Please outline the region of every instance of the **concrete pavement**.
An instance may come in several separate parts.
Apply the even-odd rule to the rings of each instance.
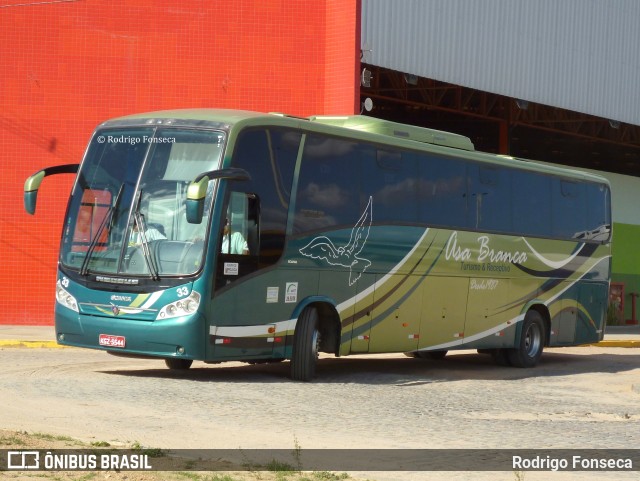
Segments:
[[[61,348],[55,341],[55,331],[53,326],[0,325],[0,347]],[[606,347],[640,348],[640,325],[628,325],[624,326],[608,326],[605,333],[604,340],[595,345]]]

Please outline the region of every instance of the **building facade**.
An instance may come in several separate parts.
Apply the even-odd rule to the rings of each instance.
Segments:
[[[533,2],[504,0],[250,0],[58,0],[0,0],[0,243],[4,275],[0,277],[2,324],[52,324],[57,253],[65,207],[74,176],[60,176],[42,184],[36,217],[27,216],[22,207],[22,188],[27,176],[47,166],[79,162],[94,127],[108,118],[145,111],[202,107],[276,111],[299,116],[360,113],[397,121],[469,135],[478,149],[604,172],[613,183],[614,237],[613,281],[623,288],[621,321],[635,320],[632,301],[640,291],[640,256],[636,254],[635,240],[640,234],[640,212],[635,206],[640,179],[640,91],[635,87],[640,67],[640,32],[633,22],[640,17],[640,3],[634,0],[542,0]],[[366,112],[364,99],[372,99],[373,110]]]
[[[22,190],[26,177],[47,166],[79,162],[95,125],[109,118],[139,112],[180,108],[207,107],[276,111],[303,116],[326,113],[352,114],[357,107],[359,54],[359,2],[355,0],[225,0],[213,2],[202,0],[105,0],[42,2],[38,1],[0,0],[0,245],[3,266],[0,281],[0,324],[52,324],[57,254],[66,204],[74,176],[59,176],[42,184],[36,217],[27,216],[22,206]]]

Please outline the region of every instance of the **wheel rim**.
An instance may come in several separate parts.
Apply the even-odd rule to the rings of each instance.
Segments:
[[[537,324],[531,324],[528,329],[524,341],[524,346],[527,356],[532,358],[536,356],[540,349],[541,344],[542,340],[540,328]]]
[[[319,355],[320,337],[319,331],[316,328],[313,332],[312,337],[311,350],[311,354],[314,359],[318,359]]]

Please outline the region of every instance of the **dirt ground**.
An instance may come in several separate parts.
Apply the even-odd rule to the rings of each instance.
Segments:
[[[315,383],[293,383],[288,377],[287,363],[251,366],[237,363],[210,366],[199,363],[187,372],[172,372],[159,362],[112,357],[100,352],[75,349],[0,349],[0,449],[147,449],[161,455],[162,463],[171,463],[166,471],[21,472],[0,470],[0,479],[171,481],[323,481],[366,479],[381,481],[565,481],[638,480],[638,471],[582,472],[508,471],[450,472],[386,471],[300,472],[295,461],[284,464],[264,463],[249,470],[227,464],[201,471],[193,469],[193,460],[168,456],[161,450],[284,449],[289,453],[298,444],[305,454],[314,449],[601,449],[627,449],[639,446],[640,420],[640,350],[632,349],[584,347],[548,350],[537,369],[521,370],[496,366],[489,357],[467,352],[453,353],[442,361],[427,362],[400,356],[382,355],[320,360]]]

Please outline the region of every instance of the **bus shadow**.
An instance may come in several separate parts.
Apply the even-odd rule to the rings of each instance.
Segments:
[[[433,383],[469,380],[500,380],[509,381],[536,378],[577,375],[591,373],[618,373],[637,369],[640,365],[640,353],[607,353],[586,355],[556,351],[545,352],[536,368],[524,369],[496,365],[491,356],[472,353],[454,353],[441,360],[414,359],[402,356],[381,358],[363,356],[319,359],[314,384],[335,383],[410,386]],[[289,362],[251,365],[237,362],[211,365],[196,362],[191,369],[180,371],[159,368],[147,369],[143,368],[104,370],[98,371],[105,374],[136,378],[158,378],[211,383],[272,383],[293,382],[289,377]]]
[[[326,359],[318,365],[316,382],[347,382],[371,384],[391,384],[408,386],[436,382],[451,382],[467,380],[499,380],[510,381],[534,378],[570,376],[591,373],[619,373],[640,368],[640,354],[600,354],[586,355],[555,352],[545,353],[535,368],[525,369],[497,365],[489,355],[482,355],[474,352],[468,354],[458,353],[450,355],[441,360],[398,358],[387,359],[363,358]]]

